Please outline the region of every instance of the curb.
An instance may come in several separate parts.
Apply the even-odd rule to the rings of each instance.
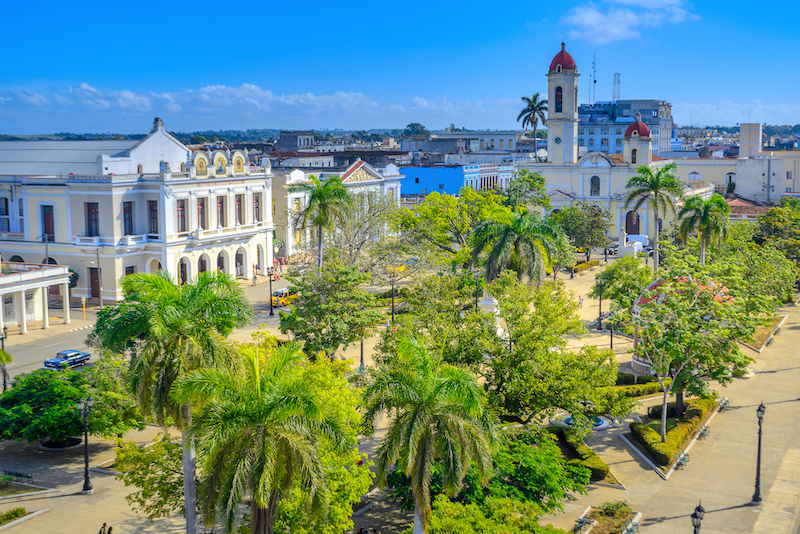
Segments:
[[[49,508],[42,508],[44,509],[39,509],[32,512],[23,517],[11,522],[4,525],[0,526],[0,531],[4,530],[11,527],[24,522],[37,516],[49,511]]]
[[[59,492],[60,490],[31,484],[18,482],[14,482],[15,484],[29,487],[37,489],[39,491],[33,491],[26,493],[20,493],[12,495],[4,496],[0,497],[0,500],[2,500],[18,498],[55,492]]]
[[[86,325],[88,326],[85,326],[69,330],[69,332],[74,332],[91,328],[91,325]]]
[[[683,450],[682,453],[686,454],[695,444],[698,440],[700,434],[696,432],[693,438]],[[715,410],[704,422],[707,426],[719,412],[720,414],[720,408],[718,403]],[[676,469],[676,464],[673,464],[668,471],[666,475],[666,479],[668,479]]]
[[[756,348],[753,346],[745,342],[736,340],[737,342],[759,354],[762,354],[763,350],[767,347],[770,341],[774,339],[775,333],[777,329],[781,328],[788,318],[788,314],[785,314],[780,322],[774,327],[773,332],[762,345],[760,348]]]
[[[619,436],[629,447],[651,467],[663,480],[667,480],[666,476],[661,469],[657,466],[648,458],[634,445],[621,433]]]

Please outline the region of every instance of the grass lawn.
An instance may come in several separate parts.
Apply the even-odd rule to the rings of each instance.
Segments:
[[[0,497],[40,491],[39,489],[10,482],[6,484],[0,483]]]
[[[772,334],[777,326],[783,318],[783,316],[779,316],[767,324],[756,327],[753,334],[754,340],[752,345],[757,348],[761,348]]]

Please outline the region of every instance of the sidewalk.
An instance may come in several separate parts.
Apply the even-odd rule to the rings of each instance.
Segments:
[[[86,320],[83,319],[83,311],[79,299],[72,299],[70,310],[70,317],[71,321],[68,325],[63,322],[64,317],[60,297],[52,297],[49,303],[49,329],[42,329],[42,321],[28,322],[27,327],[27,334],[20,335],[20,327],[15,325],[8,325],[8,336],[5,340],[5,345],[7,349],[49,338],[57,335],[91,327],[96,322],[96,313],[99,307],[86,305]]]

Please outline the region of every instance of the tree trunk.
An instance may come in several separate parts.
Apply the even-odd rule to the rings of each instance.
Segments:
[[[654,216],[655,220],[654,224],[655,228],[655,240],[653,246],[653,253],[654,273],[657,273],[659,265],[659,251],[658,247],[659,235],[659,220],[658,205],[654,200],[653,204],[654,210]]]
[[[666,442],[666,429],[667,423],[668,401],[668,390],[664,388],[662,383],[663,395],[662,407],[661,428],[661,441],[662,443]]]
[[[251,534],[273,534],[273,527],[277,511],[279,500],[279,489],[276,487],[271,493],[269,502],[266,508],[259,507],[255,500],[251,501]]]
[[[705,265],[706,255],[706,238],[703,232],[699,232],[698,235],[700,239],[700,246],[699,261],[700,265]]]
[[[421,512],[419,504],[415,504],[414,516],[413,521],[413,534],[425,534]]]
[[[322,225],[319,225],[318,228],[318,268],[321,269],[323,261],[323,239],[322,235],[323,229]]]
[[[685,409],[684,400],[684,385],[682,381],[678,381],[676,377],[673,389],[675,391],[676,399],[676,417],[679,418],[683,415]],[[679,389],[675,389],[676,386]]]
[[[190,406],[188,404],[183,407],[184,413],[184,429],[181,436],[182,442],[182,460],[183,482],[185,508],[186,530],[186,534],[195,534],[197,526],[196,487],[195,475],[196,471],[196,461],[194,449],[190,441],[186,430],[191,420]]]

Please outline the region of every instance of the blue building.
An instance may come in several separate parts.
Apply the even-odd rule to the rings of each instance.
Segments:
[[[406,176],[402,179],[401,188],[403,195],[426,195],[435,191],[441,193],[456,195],[464,184],[463,166],[424,167],[423,166],[400,167],[400,174]]]

